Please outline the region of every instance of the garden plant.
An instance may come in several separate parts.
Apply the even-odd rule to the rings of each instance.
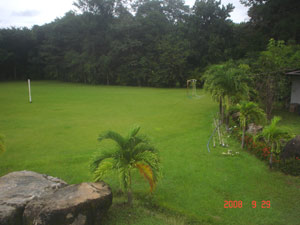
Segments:
[[[138,135],[140,127],[136,126],[130,130],[127,136],[123,137],[118,133],[113,131],[105,132],[99,136],[98,140],[101,141],[109,139],[114,141],[116,145],[114,148],[100,152],[93,160],[91,164],[92,171],[94,172],[94,180],[96,181],[103,180],[107,175],[111,175],[111,172],[115,171],[118,173],[122,189],[127,192],[128,200],[128,204],[132,205],[132,170],[137,169],[145,178],[149,183],[151,192],[153,191],[160,175],[160,161],[157,150],[150,144],[146,136]]]

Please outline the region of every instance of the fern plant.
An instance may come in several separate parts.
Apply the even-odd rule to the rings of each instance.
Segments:
[[[132,204],[132,191],[131,187],[132,181],[132,171],[136,169],[139,170],[140,174],[144,176],[149,183],[151,192],[153,191],[158,180],[160,172],[160,161],[158,151],[151,145],[145,135],[137,135],[141,127],[137,126],[130,130],[127,136],[123,137],[118,133],[110,130],[100,135],[98,139],[100,142],[106,139],[110,139],[116,143],[115,148],[100,152],[91,162],[91,168],[94,174],[94,180],[97,181],[102,180],[113,171],[118,172],[121,186],[122,189],[127,192],[128,204]]]

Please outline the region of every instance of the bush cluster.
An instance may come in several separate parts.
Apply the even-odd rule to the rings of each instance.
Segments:
[[[271,146],[269,146],[262,140],[256,140],[250,135],[246,135],[245,138],[245,149],[249,152],[255,155],[260,159],[264,161],[269,162],[271,151]],[[274,152],[273,159],[273,168],[274,168],[283,172],[286,174],[289,174],[295,176],[299,176],[300,174],[300,158],[297,157],[284,160],[280,159],[280,152],[278,153]],[[241,135],[238,128],[236,128],[232,131],[234,131],[234,135],[240,140],[241,140]]]

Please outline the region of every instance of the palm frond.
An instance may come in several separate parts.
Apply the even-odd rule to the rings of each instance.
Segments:
[[[112,151],[114,150],[110,151],[102,151],[95,154],[90,161],[90,168],[92,172],[96,172],[95,171],[102,162],[104,160],[108,158],[114,158],[116,154],[116,151]]]
[[[136,146],[133,150],[133,154],[132,155],[134,156],[138,154],[139,153],[141,153],[147,151],[155,153],[158,153],[157,149],[153,146],[147,143],[140,143],[140,144]]]
[[[138,136],[131,137],[127,139],[126,138],[125,145],[125,149],[130,150],[132,151],[135,147],[141,144],[147,144],[148,142],[148,138],[147,140],[146,136],[142,135],[138,135]]]
[[[119,177],[121,186],[123,190],[128,190],[129,186],[130,188],[131,179],[130,181],[131,177],[130,172],[131,167],[128,165],[129,166],[119,168]]]
[[[141,175],[143,175],[145,179],[149,182],[150,188],[150,192],[152,192],[154,190],[155,186],[156,182],[155,184],[155,181],[153,177],[153,174],[151,169],[150,166],[149,166],[145,164],[140,163],[136,163],[135,165],[138,169]]]
[[[266,118],[266,116],[263,110],[255,103],[250,101],[251,102],[246,101],[242,101],[238,104],[237,104],[236,108],[240,113],[240,120],[243,120],[248,122],[263,123],[265,122]]]
[[[277,116],[276,116],[271,120],[271,124],[265,127],[262,132],[262,135],[268,143],[273,143],[275,144],[277,150],[280,146],[280,140],[283,139],[288,139],[292,136],[287,131],[281,128],[277,125],[281,118]]]
[[[244,64],[237,65],[232,61],[223,64],[210,66],[205,72],[203,77],[205,81],[204,86],[205,90],[209,91],[213,96],[214,98],[218,100],[220,96],[225,97],[223,96],[228,96],[232,100],[236,99],[235,102],[239,100],[244,98],[248,98],[249,92],[249,88],[248,83],[252,80],[247,76],[244,75],[250,70],[249,66]]]
[[[118,133],[113,131],[108,130],[110,131],[103,132],[105,133],[99,135],[98,140],[98,141],[102,142],[101,141],[105,139],[110,139],[114,141],[115,141],[122,149],[125,143],[125,142],[124,138]]]
[[[113,172],[113,170],[116,170],[117,168],[116,163],[117,165],[117,161],[113,158],[107,158],[103,160],[102,161],[97,168],[94,173],[94,181],[96,182],[104,179],[105,177]]]
[[[134,159],[135,161],[136,162],[137,162],[148,165],[151,168],[154,175],[153,178],[155,181],[156,182],[161,176],[161,172],[159,155],[156,153],[148,151],[144,151],[137,154]]]
[[[139,131],[140,130],[140,126],[138,125],[137,125],[132,128],[130,130],[128,134],[128,138],[129,137],[132,138],[130,137],[135,137]]]

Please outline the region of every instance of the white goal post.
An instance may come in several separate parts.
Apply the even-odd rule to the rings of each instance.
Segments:
[[[31,92],[30,78],[29,80],[28,78],[28,84],[29,98],[29,102],[32,103]]]

